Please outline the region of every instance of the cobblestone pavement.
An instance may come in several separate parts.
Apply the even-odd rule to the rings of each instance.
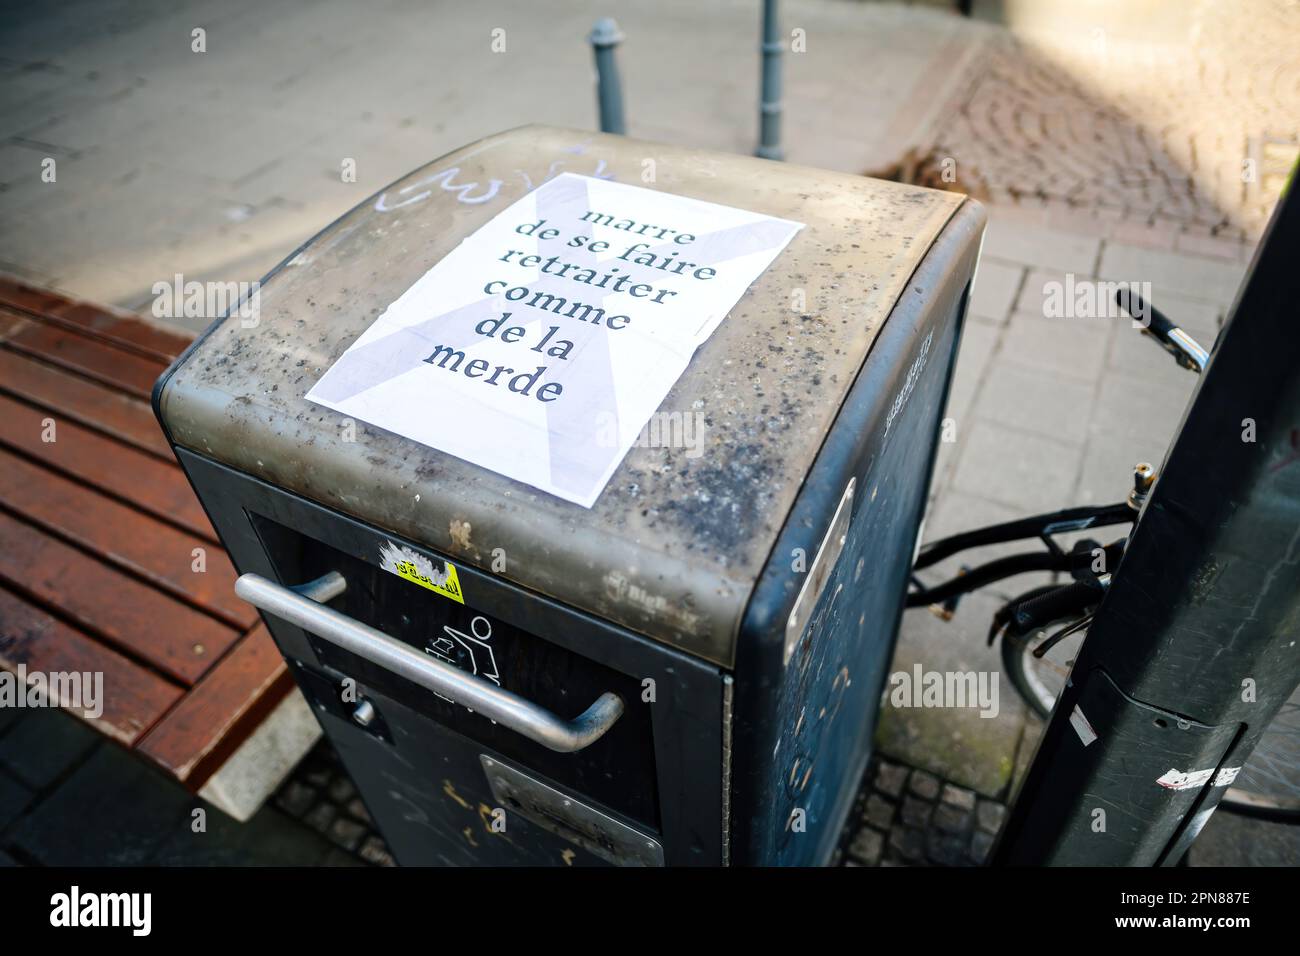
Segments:
[[[979,866],[987,862],[991,849],[1009,811],[1005,803],[987,798],[926,771],[909,767],[885,757],[876,757],[866,771],[860,792],[844,829],[835,862],[841,866]],[[1183,861],[1184,866],[1294,866],[1300,858],[1300,827],[1275,824],[1220,811],[1214,815]]]
[[[245,824],[237,824],[217,811],[207,810],[204,830],[194,830],[194,814],[204,804],[68,715],[52,711],[23,712],[0,709],[0,866],[227,865],[321,866],[392,866],[393,860],[328,742],[319,743],[264,808]],[[844,832],[835,862],[844,866],[977,865],[984,860],[1007,813],[1001,803],[885,757],[871,763]],[[1265,824],[1219,813],[1192,849],[1192,862],[1213,865],[1286,865],[1300,855],[1300,826],[1271,831]]]
[[[839,852],[840,866],[886,866],[909,865],[971,866],[984,864],[1007,812],[1004,804],[978,796],[974,791],[945,782],[931,773],[879,758],[873,761],[864,778],[864,784],[850,817]]]
[[[1064,224],[1077,214],[1154,229],[1171,237],[1185,237],[1190,249],[1211,247],[1207,239],[1257,239],[1300,148],[1296,117],[1300,112],[1299,6],[1288,0],[1244,0],[1235,4],[1200,0],[1174,5],[1146,5],[1169,16],[1168,30],[1158,34],[1132,5],[1100,4],[1074,22],[1041,23],[1038,30],[986,35],[984,55],[973,59],[971,80],[940,114],[921,176],[941,184],[945,160],[954,164],[957,183],[991,203],[1053,209]]]
[[[367,810],[333,748],[325,741],[316,746],[295,770],[272,799],[273,805],[294,819],[311,828],[344,851],[355,854],[361,861],[378,866],[394,866],[394,861],[382,837],[375,828]]]

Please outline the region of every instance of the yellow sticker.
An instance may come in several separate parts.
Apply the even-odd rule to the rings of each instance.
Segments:
[[[408,548],[387,542],[381,549],[381,566],[402,578],[464,605],[464,599],[456,568],[450,561],[433,560]],[[437,568],[437,564],[442,564],[442,569]]]

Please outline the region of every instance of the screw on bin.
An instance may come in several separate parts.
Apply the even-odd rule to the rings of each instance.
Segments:
[[[372,703],[367,699],[363,699],[358,702],[351,715],[353,721],[363,727],[368,727],[374,720],[376,716],[376,712]]]

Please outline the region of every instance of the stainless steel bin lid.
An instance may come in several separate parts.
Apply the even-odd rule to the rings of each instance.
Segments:
[[[438,159],[355,207],[287,260],[261,284],[259,320],[249,328],[236,314],[215,324],[171,372],[158,397],[159,412],[175,444],[490,572],[496,551],[506,558],[502,577],[720,664],[732,663],[740,618],[798,490],[868,350],[916,267],[964,196],[769,161],[578,131],[532,126],[500,133]],[[352,442],[339,414],[303,399],[312,385],[384,309],[463,239],[525,193],[561,171],[597,176],[797,221],[806,225],[736,304],[673,387],[660,409],[705,415],[704,453],[689,458],[682,448],[633,447],[590,511],[426,446],[357,421]],[[642,182],[644,159],[654,159],[655,182]]]

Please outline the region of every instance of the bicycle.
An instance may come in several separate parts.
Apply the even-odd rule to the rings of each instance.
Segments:
[[[1064,687],[1095,612],[1105,596],[1125,548],[1128,532],[1105,544],[1090,536],[1079,540],[1066,551],[1054,536],[1136,523],[1158,475],[1148,462],[1135,465],[1133,488],[1126,501],[1105,505],[1068,508],[960,533],[922,546],[915,561],[906,607],[929,607],[944,619],[951,619],[963,595],[1026,571],[1069,575],[1070,581],[1036,586],[1007,601],[995,614],[987,637],[990,645],[1001,636],[1000,653],[1005,673],[1022,699],[1039,718],[1047,719]],[[1252,756],[1218,805],[1243,815],[1289,823],[1300,823],[1300,769],[1287,751],[1289,742],[1300,734],[1300,687],[1265,732]],[[1180,366],[1198,373],[1204,370],[1210,354],[1187,333],[1128,289],[1116,292],[1116,304],[1131,315],[1150,319],[1141,329],[1174,357]],[[973,568],[963,567],[958,576],[929,588],[915,574],[968,549],[1031,539],[1043,542],[1046,550],[1009,555]]]

